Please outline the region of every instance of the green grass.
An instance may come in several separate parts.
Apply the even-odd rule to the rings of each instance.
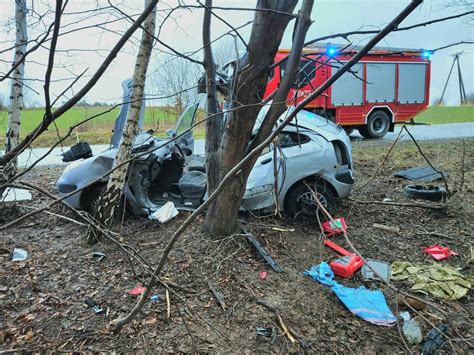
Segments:
[[[63,144],[68,145],[73,144],[79,140],[87,141],[91,144],[106,144],[110,142],[113,126],[116,118],[119,112],[119,108],[112,109],[105,107],[75,107],[64,114],[51,125],[48,131],[44,133],[34,142],[33,146],[40,147],[50,146],[58,141],[58,131],[61,138],[68,133],[69,128],[82,121],[93,116],[98,116],[74,129],[72,135]],[[147,107],[145,111],[144,122],[144,128],[154,130],[159,135],[164,133],[166,129],[174,127],[177,119],[177,112],[173,108],[155,107]],[[38,109],[27,109],[22,111],[22,121],[20,133],[20,139],[33,130],[41,121],[44,114],[44,110]],[[0,132],[6,132],[8,115],[5,110],[0,113]],[[194,131],[197,138],[203,138],[204,130],[200,127],[196,127]],[[4,134],[0,134],[0,144],[3,148],[4,142]]]
[[[430,107],[426,110],[421,113],[414,118],[415,122],[420,123],[427,123],[438,124],[453,123],[474,122],[474,106],[470,105],[464,106],[434,106]]]

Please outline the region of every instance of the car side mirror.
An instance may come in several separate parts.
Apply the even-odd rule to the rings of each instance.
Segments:
[[[165,132],[168,137],[173,138],[176,136],[176,132],[173,129],[169,128],[171,129],[167,129]]]

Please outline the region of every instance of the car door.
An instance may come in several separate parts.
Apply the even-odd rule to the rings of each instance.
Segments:
[[[197,110],[199,104],[195,103],[185,109],[179,118],[176,124],[174,132],[173,137],[177,137],[176,142],[182,150],[186,158],[186,162],[189,162],[191,160],[194,149],[194,141],[193,132],[192,128],[195,122]]]

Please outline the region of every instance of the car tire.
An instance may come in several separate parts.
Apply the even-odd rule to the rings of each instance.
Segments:
[[[432,201],[441,201],[445,199],[447,195],[447,191],[444,187],[430,186],[426,187],[419,185],[407,185],[404,189],[405,196],[411,199],[420,199]]]
[[[388,114],[384,111],[380,110],[376,110],[370,114],[367,121],[367,125],[365,127],[366,132],[368,137],[361,133],[364,137],[369,138],[381,138],[385,136],[388,131],[390,127],[390,118]]]
[[[299,183],[291,188],[286,197],[285,202],[285,212],[288,216],[308,219],[312,219],[316,217],[316,212],[320,209],[314,201],[314,198],[312,193],[304,183]],[[318,180],[319,181],[308,182],[308,185],[314,186],[318,194],[320,194],[320,200],[329,213],[333,213],[337,205],[337,197],[331,186],[329,186],[326,182]],[[320,215],[324,218],[323,212],[319,211]]]

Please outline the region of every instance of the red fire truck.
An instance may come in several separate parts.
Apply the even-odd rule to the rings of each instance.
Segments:
[[[362,136],[369,138],[381,138],[389,131],[393,131],[395,124],[407,121],[420,112],[427,108],[429,101],[430,67],[431,51],[393,48],[375,48],[364,57],[320,96],[309,103],[305,108],[328,118],[344,127],[348,133],[357,128]],[[359,48],[344,49],[340,46],[325,45],[304,49],[300,63],[297,77],[290,90],[288,98],[290,104],[297,104],[322,84],[342,66],[356,54]],[[277,89],[287,63],[288,50],[279,50],[275,59],[275,67],[270,75],[265,94],[266,98]]]

